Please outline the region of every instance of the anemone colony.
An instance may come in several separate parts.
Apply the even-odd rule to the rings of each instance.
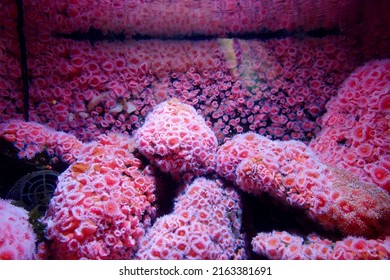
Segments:
[[[259,258],[282,259],[390,259],[390,128],[390,59],[389,27],[381,22],[390,8],[388,1],[355,3],[351,1],[186,1],[90,1],[24,1],[24,30],[26,41],[29,94],[29,121],[22,120],[25,108],[20,50],[17,29],[17,7],[14,0],[0,2],[0,134],[1,160],[36,162],[39,157],[49,159],[45,168],[56,168],[58,161],[66,166],[58,178],[57,187],[45,213],[35,221],[42,224],[41,238],[25,210],[12,204],[10,200],[0,199],[0,259],[238,259]],[[294,225],[274,222],[282,217],[274,209],[296,214]],[[6,191],[5,181],[6,171],[0,170],[0,189],[2,196]]]

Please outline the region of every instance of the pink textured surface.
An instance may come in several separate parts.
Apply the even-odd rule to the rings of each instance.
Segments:
[[[93,140],[101,133],[109,131],[131,133],[142,125],[145,116],[158,104],[173,97],[195,108],[205,119],[220,142],[236,133],[255,131],[276,139],[308,141],[320,131],[316,120],[323,114],[325,104],[336,92],[338,86],[359,62],[356,42],[341,35],[318,38],[307,37],[302,40],[292,37],[264,41],[233,39],[219,39],[200,41],[179,40],[175,41],[154,40],[123,42],[99,41],[92,45],[87,41],[71,40],[40,33],[32,23],[26,31],[27,40],[35,43],[28,47],[28,60],[30,81],[30,120],[45,124],[55,129],[74,134],[81,140]],[[0,100],[0,120],[23,117],[23,97],[20,84],[20,75],[11,75],[12,69],[5,68],[7,73],[0,77],[2,94]],[[12,44],[5,40],[1,46],[9,55],[0,58],[6,66],[19,70],[18,59]],[[38,20],[34,17],[28,20]]]
[[[252,133],[237,135],[220,147],[217,154],[217,173],[221,176],[233,181],[243,190],[249,193],[257,195],[268,193],[272,196],[292,206],[305,209],[308,215],[327,228],[339,228],[344,234],[374,236],[390,225],[389,217],[390,194],[374,185],[359,181],[357,177],[345,171],[332,168],[322,163],[310,148],[298,141],[272,141],[260,135]]]
[[[36,237],[31,225],[30,226],[28,212],[22,208],[12,205],[10,201],[0,199],[0,260],[8,260],[35,259],[35,245]]]
[[[214,170],[215,162],[215,155],[218,143],[214,134],[206,124],[203,118],[197,113],[193,107],[180,102],[176,98],[165,102],[157,106],[147,117],[144,124],[136,133],[135,137],[138,149],[144,155],[161,170],[171,174],[178,179],[182,176],[186,176],[191,173],[193,177],[209,173]]]
[[[390,192],[390,128],[389,124],[390,106],[390,59],[378,61],[372,61],[359,68],[347,78],[339,90],[337,95],[327,105],[327,112],[322,118],[323,128],[318,137],[311,141],[310,146],[324,163],[345,169],[359,176],[362,180],[376,184]]]
[[[378,239],[367,239],[360,237],[348,237],[339,241],[332,241],[321,237],[313,233],[305,238],[285,232],[274,231],[270,233],[260,233],[252,239],[253,250],[259,254],[264,255],[271,259],[279,259],[314,260],[371,260],[390,259],[390,238]]]
[[[46,226],[46,236],[50,241],[49,256],[56,259],[130,259],[137,250],[137,241],[151,225],[151,221],[155,214],[155,181],[151,169],[142,165],[139,159],[135,158],[131,152],[135,143],[127,137],[113,134],[99,137],[98,141],[84,144],[80,151],[77,161],[70,165],[68,169],[60,175],[57,187],[45,216],[42,221]]]
[[[103,2],[91,1],[58,1],[36,0],[34,1],[26,1],[26,8],[29,12],[29,18],[34,22],[33,26],[41,32],[49,33],[53,32],[62,33],[70,33],[76,31],[86,31],[91,27],[101,30],[105,33],[110,32],[122,32],[129,38],[136,35],[159,36],[178,36],[198,34],[226,36],[231,33],[235,34],[255,32],[264,29],[275,31],[283,29],[290,31],[300,28],[304,30],[310,30],[318,28],[335,28],[344,23],[350,23],[356,21],[359,6],[355,1],[349,0],[341,1],[329,0],[325,1],[311,0],[301,1],[297,0],[289,1],[249,1],[243,0],[239,1],[225,0],[182,1],[178,0],[144,1],[107,1]],[[38,13],[44,9],[45,13]]]
[[[75,161],[82,144],[75,136],[62,132],[58,132],[53,129],[38,123],[32,122],[26,122],[19,120],[12,120],[0,124],[0,137],[4,138],[7,141],[12,143],[18,151],[19,158],[24,158],[31,159],[38,153],[47,152],[49,156],[59,156],[64,162],[71,163]]]
[[[0,2],[0,122],[14,118],[22,113],[23,102],[22,101],[23,96],[21,91],[22,85],[20,81],[21,77],[21,71],[19,45],[17,30],[17,9],[16,2],[11,0],[5,0]]]
[[[241,214],[240,199],[237,193],[232,189],[223,187],[221,182],[214,181],[203,178],[198,178],[194,182],[187,186],[183,192],[175,201],[175,206],[172,213],[159,218],[140,241],[140,249],[137,253],[137,259],[242,259],[246,258],[244,237],[241,233]]]
[[[345,247],[329,256],[321,245],[313,245],[317,255],[332,258],[389,258],[381,246],[388,248],[388,239],[367,240],[346,236],[350,234],[371,237],[388,234],[389,196],[377,186],[389,191],[389,60],[374,61],[358,69],[339,87],[349,74],[368,59],[388,57],[390,29],[386,21],[390,4],[388,0],[366,1],[307,0],[271,1],[194,1],[164,0],[158,1],[24,0],[30,91],[30,123],[21,122],[24,112],[15,1],[5,0],[0,3],[0,138],[13,143],[21,160],[32,163],[36,154],[46,152],[49,157],[57,157],[71,166],[60,177],[58,192],[45,219],[48,227],[47,235],[53,245],[41,243],[38,247],[38,258],[133,258],[139,249],[139,258],[251,258],[243,249],[242,237],[237,233],[241,219],[235,219],[236,226],[223,227],[226,221],[205,206],[209,212],[194,210],[186,221],[176,215],[184,201],[184,196],[198,196],[186,193],[177,198],[174,212],[158,219],[152,229],[155,206],[155,180],[160,180],[145,163],[150,162],[159,169],[174,176],[177,184],[205,174],[230,180],[236,183],[245,191],[256,196],[266,192],[289,207],[304,209],[305,213],[327,229],[339,228],[345,238]],[[234,211],[240,213],[237,194],[217,184],[217,188],[202,191],[203,196],[222,196]],[[229,139],[244,132],[255,132],[265,137],[231,146]],[[229,156],[215,166],[217,142],[231,150]],[[175,106],[182,109],[179,122],[165,107],[171,98],[179,99]],[[133,141],[125,135],[137,136],[137,147],[147,158],[137,156]],[[159,236],[157,248],[147,240],[139,241],[145,232],[153,241]],[[296,245],[288,253],[278,257],[295,258]],[[183,222],[191,229],[186,232],[176,227]],[[223,234],[214,229],[214,223],[223,228]],[[179,245],[173,237],[182,241],[177,250],[167,250]],[[304,145],[310,142],[316,156]],[[302,142],[280,142],[271,140],[298,140]],[[313,257],[305,246],[305,256]],[[312,235],[309,242],[314,244],[317,239]],[[208,186],[215,183],[195,181]],[[370,250],[367,255],[362,252],[362,248]],[[248,220],[245,230],[252,228]]]

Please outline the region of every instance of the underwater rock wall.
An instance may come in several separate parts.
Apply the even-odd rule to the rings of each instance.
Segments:
[[[4,121],[12,118],[23,117],[23,101],[21,77],[20,50],[19,45],[19,40],[17,32],[17,7],[15,1],[10,0],[6,0],[0,2],[0,121]]]
[[[69,36],[79,40],[88,36],[91,40],[99,39],[116,40],[151,38],[196,38],[201,39],[227,37],[250,37],[267,39],[274,36],[293,35],[302,36],[306,35],[323,36],[336,33],[348,34],[358,40],[361,53],[367,59],[377,56],[383,57],[388,55],[389,42],[389,29],[387,24],[383,22],[390,7],[390,3],[385,0],[342,1],[326,0],[321,1],[311,0],[296,0],[286,1],[264,0],[241,0],[197,1],[193,0],[179,1],[166,0],[152,1],[135,0],[125,1],[118,0],[106,1],[85,0],[81,1],[30,1],[24,1],[27,12],[26,20],[32,33],[47,36],[55,35],[60,36]]]
[[[17,26],[17,10],[14,1],[1,1],[0,6],[0,135],[5,141],[13,142],[21,160],[34,158],[37,153],[46,152],[48,157],[57,156],[71,167],[60,176],[59,189],[46,217],[48,244],[40,244],[37,258],[147,258],[154,250],[143,235],[155,240],[159,237],[177,235],[185,241],[180,246],[170,240],[159,245],[159,257],[164,259],[167,248],[178,245],[183,250],[174,252],[168,258],[250,258],[252,250],[267,258],[390,258],[387,222],[381,223],[388,216],[387,197],[380,188],[389,190],[388,101],[387,95],[388,61],[374,62],[380,73],[370,66],[360,68],[345,81],[349,74],[369,59],[389,57],[389,29],[383,22],[389,1],[361,1],[360,6],[354,1],[168,1],[24,1],[30,89],[30,120],[37,123],[21,123],[24,111]],[[248,220],[241,223],[239,198],[230,203],[221,221],[228,224],[224,233],[230,241],[223,244],[217,232],[210,236],[200,232],[191,232],[201,243],[191,251],[187,244],[194,236],[182,236],[178,228],[179,201],[171,213],[158,219],[153,227],[156,202],[154,184],[149,184],[147,190],[137,187],[135,208],[120,213],[118,204],[103,203],[109,195],[118,196],[118,192],[135,184],[134,169],[126,165],[124,155],[132,157],[129,147],[113,140],[112,135],[135,135],[148,124],[146,117],[160,104],[172,98],[199,117],[198,121],[213,143],[202,147],[201,156],[192,162],[188,159],[192,146],[184,153],[178,152],[180,144],[173,147],[171,157],[166,158],[166,146],[156,148],[152,138],[148,139],[153,151],[141,149],[143,134],[138,134],[138,147],[147,159],[136,154],[135,165],[151,164],[165,172],[164,164],[174,165],[175,191],[183,188],[182,199],[186,198],[185,189],[191,185],[180,180],[207,174],[213,179],[217,178],[212,161],[216,147],[230,142],[235,135],[247,132],[261,134],[269,142],[297,140],[309,145],[323,162],[354,173],[358,178],[348,175],[348,200],[358,191],[364,207],[351,209],[349,204],[327,207],[328,211],[317,213],[313,209],[321,208],[322,203],[295,194],[302,184],[294,185],[288,177],[283,184],[276,180],[273,185],[281,190],[279,194],[271,193],[275,198],[285,195],[283,207],[302,208],[304,213],[329,230],[339,226],[340,233],[316,233],[306,238],[280,233],[287,228],[272,228],[272,233],[260,232],[250,245],[253,233],[248,230]],[[101,202],[97,205],[117,218],[108,217],[98,209],[93,217],[85,216],[91,200],[69,212],[64,220],[54,218],[62,208],[71,208],[82,200],[83,193],[72,197],[77,202],[68,200],[68,190],[81,192],[71,186],[76,180],[86,194]],[[209,213],[194,212],[187,226],[211,232],[215,217]],[[242,181],[253,183],[256,173],[250,172],[264,167],[257,154],[255,162],[248,160],[237,169]],[[81,162],[80,148],[90,142],[104,147]],[[119,162],[105,163],[103,154],[113,151],[112,142],[126,152],[117,151]],[[349,126],[365,121],[371,128],[358,131],[353,136]],[[345,97],[358,94],[353,107],[343,107]],[[97,187],[112,186],[110,190],[91,191],[93,178],[97,178]],[[218,186],[215,192],[225,194],[225,184],[197,181]],[[327,206],[340,196],[321,197]],[[372,80],[366,81],[368,74],[372,75],[379,89],[371,90]],[[313,173],[301,179],[312,187]],[[198,134],[186,144],[203,143]],[[219,179],[235,180],[233,175],[220,174]],[[360,235],[374,239],[354,238],[348,234]],[[205,254],[205,246],[212,246],[211,254]],[[128,175],[117,175],[126,169],[132,169]],[[162,143],[171,143],[165,137],[160,135]],[[370,93],[378,93],[372,104]],[[360,253],[369,247],[371,255]],[[121,225],[133,229],[129,231],[120,229]],[[212,150],[207,160],[208,146]],[[353,223],[347,217],[357,217]],[[327,184],[321,179],[320,188]],[[241,225],[245,236],[239,234]],[[374,108],[376,113],[365,114]],[[350,213],[343,218],[342,211]],[[341,126],[346,118],[350,122]],[[255,190],[257,195],[265,190]]]
[[[93,6],[94,1],[25,1],[25,14],[30,90],[30,112],[31,120],[47,124],[56,129],[74,133],[81,140],[93,139],[103,132],[110,131],[130,133],[142,124],[145,116],[156,105],[172,97],[195,107],[215,133],[220,143],[236,133],[255,131],[275,139],[310,141],[320,130],[319,118],[325,111],[325,104],[336,92],[339,85],[361,62],[362,54],[359,50],[360,41],[340,34],[325,33],[318,37],[314,34],[285,33],[271,35],[267,40],[228,38],[193,41],[187,40],[127,40],[119,34],[127,27],[133,26],[132,19],[138,15],[137,9],[149,8],[148,17],[155,12],[170,14],[168,6],[174,10],[181,8],[193,13],[195,6],[211,13],[218,10],[221,14],[241,18],[236,10],[249,11],[246,7],[259,5],[259,11],[274,10],[274,5],[284,5],[288,11],[310,15],[309,23],[318,18],[318,26],[325,29],[335,26],[337,22],[348,22],[349,17],[341,18],[348,11],[354,19],[356,6],[349,2],[337,3],[326,1],[309,6],[310,2],[303,2],[243,1],[214,1],[215,9],[207,9],[211,5],[198,1],[182,1],[166,3],[151,1],[110,1]],[[15,67],[4,73],[7,91],[1,97],[0,120],[23,117],[23,97],[20,91],[20,69]],[[275,23],[274,17],[267,13],[267,18],[257,26],[257,30],[267,29],[267,23]],[[330,9],[337,10],[334,21],[325,21],[321,15],[330,13]],[[106,13],[127,12],[129,22]],[[102,17],[93,17],[93,9],[100,9],[108,4]],[[15,17],[16,9],[11,3],[7,5],[12,8],[5,17]],[[242,23],[242,29],[237,34],[244,34],[252,30]],[[184,26],[179,24],[171,25],[158,24],[161,32],[170,26]],[[309,7],[322,13],[305,13],[305,7]],[[88,33],[90,26],[103,33]],[[150,22],[146,19],[142,28],[148,28]],[[8,52],[16,50],[17,45],[7,48]],[[214,34],[221,35],[218,28],[214,26]],[[179,15],[181,19],[191,19],[184,14]],[[73,27],[69,29],[63,21],[71,23]],[[283,25],[268,30],[284,29]],[[103,30],[112,30],[108,37]],[[71,35],[73,31],[82,32],[75,36]],[[387,40],[383,40],[381,45],[385,48]],[[98,20],[108,21],[98,25]],[[138,33],[148,35],[145,30]],[[222,26],[217,25],[223,30],[229,30]],[[58,33],[70,35],[61,37]]]
[[[43,41],[38,41],[29,49],[30,85],[30,119],[60,130],[73,133],[83,140],[92,139],[105,131],[117,131],[130,134],[143,123],[144,117],[156,105],[172,97],[193,106],[205,119],[216,135],[219,142],[236,133],[255,131],[275,139],[294,139],[309,142],[320,130],[317,120],[323,114],[326,102],[336,94],[337,88],[346,77],[355,67],[357,59],[348,42],[339,36],[318,39],[313,37],[302,40],[291,38],[270,40],[265,42],[250,40],[225,39],[206,41],[163,41],[159,40],[137,41],[130,44],[102,42],[91,45],[86,41],[76,42],[69,39],[47,38]],[[18,104],[16,98],[11,101]]]
[[[236,34],[256,33],[263,30],[276,31],[280,30],[295,31],[299,30],[306,31],[321,28],[326,29],[339,28],[348,23],[356,22],[359,16],[358,11],[361,4],[354,1],[337,1],[333,0],[321,1],[310,0],[276,1],[272,0],[262,1],[239,0],[199,1],[188,0],[184,1],[177,0],[143,1],[139,0],[131,1],[95,1],[91,0],[75,1],[26,1],[26,6],[31,12],[31,17],[41,31],[68,34],[74,32],[87,32],[91,27],[106,34],[110,32],[117,33],[123,32],[127,39],[137,36],[154,37],[170,37],[200,35],[207,36],[225,36],[229,34]]]

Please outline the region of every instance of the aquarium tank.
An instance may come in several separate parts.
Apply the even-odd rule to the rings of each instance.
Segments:
[[[94,0],[1,0],[0,9],[0,259],[185,260],[307,259],[390,259],[390,0]]]

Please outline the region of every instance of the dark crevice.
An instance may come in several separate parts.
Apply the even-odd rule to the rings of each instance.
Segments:
[[[339,34],[340,32],[339,28],[328,29],[320,28],[308,31],[288,31],[284,29],[278,30],[276,31],[262,30],[258,32],[236,33],[230,33],[222,35],[207,35],[194,33],[190,35],[185,35],[167,36],[163,35],[157,36],[153,36],[137,33],[129,37],[122,32],[118,33],[110,32],[104,33],[100,30],[91,27],[87,32],[76,31],[69,34],[63,33],[55,33],[54,36],[61,38],[71,39],[79,41],[84,40],[89,41],[93,46],[96,42],[103,41],[115,41],[136,40],[152,40],[156,39],[163,40],[189,40],[193,41],[210,40],[221,38],[232,38],[248,40],[253,39],[264,41],[274,39],[280,39],[290,37],[307,37],[322,38],[326,36]]]
[[[339,35],[340,33],[340,29],[338,28],[327,29],[323,28],[319,28],[317,29],[305,32],[304,35],[310,37],[319,38],[323,38],[330,35]]]
[[[337,240],[342,237],[340,233],[336,231],[332,232],[327,231],[321,226],[309,218],[305,210],[290,206],[278,201],[267,194],[263,194],[260,198],[244,192],[240,192],[243,214],[243,222],[242,231],[246,233],[246,243],[247,245],[248,259],[266,259],[266,257],[258,255],[252,251],[251,242],[256,235],[261,232],[283,231],[302,236],[306,236],[312,233],[316,233],[321,236],[325,236],[333,240]]]
[[[29,159],[23,158],[22,159],[18,157],[16,148],[14,148],[12,144],[0,138],[0,197],[5,198],[10,190],[14,185],[17,181],[25,175],[32,172],[44,170],[52,170],[61,173],[65,171],[68,168],[69,164],[63,162],[57,157],[50,156],[45,152],[40,153],[36,154],[33,158]]]
[[[155,191],[156,199],[155,204],[157,207],[156,218],[169,214],[173,211],[174,206],[174,202],[181,190],[180,184],[174,180],[170,174],[162,172],[157,168],[153,168],[153,175],[155,179],[156,185],[156,193]],[[150,160],[148,159],[137,150],[134,150],[134,156],[142,162],[141,167],[138,168],[143,171],[147,166],[151,166]]]
[[[89,32],[84,32],[76,31],[69,34],[61,33],[55,33],[54,36],[56,37],[75,40],[78,41],[89,41],[93,46],[96,42],[103,41],[111,41],[109,42],[118,41],[124,41],[126,38],[124,32],[120,33],[108,32],[105,35],[101,30],[90,27],[88,31]]]
[[[156,186],[156,205],[158,205],[157,214],[157,218],[168,214],[172,213],[174,207],[174,203],[181,189],[178,183],[168,174],[160,171],[157,168],[155,172]]]
[[[340,145],[345,145],[347,141],[348,140],[344,138],[344,139],[337,140],[337,144]]]

